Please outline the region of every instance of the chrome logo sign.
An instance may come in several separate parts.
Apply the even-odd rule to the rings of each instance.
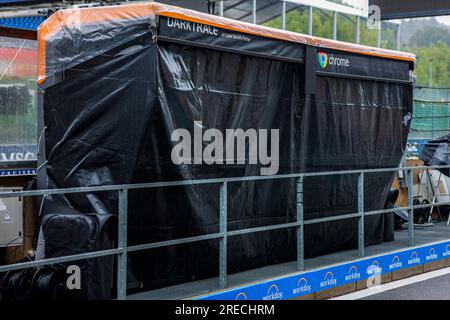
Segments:
[[[350,65],[350,61],[348,58],[344,57],[336,57],[332,54],[330,54],[323,52],[319,52],[317,56],[318,61],[321,68],[323,69],[327,67],[328,66],[335,66],[341,68],[348,68]]]
[[[327,53],[323,52],[319,52],[318,55],[319,64],[321,68],[325,68],[327,66],[328,62],[328,57]]]

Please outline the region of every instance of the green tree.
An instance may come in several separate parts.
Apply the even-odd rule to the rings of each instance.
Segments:
[[[402,46],[402,50],[416,53],[417,57],[415,74],[417,78],[417,85],[426,86],[429,84],[429,61],[433,60],[432,67],[433,87],[450,87],[450,38],[450,31],[436,21],[428,20],[423,29],[416,30],[412,36],[407,37],[406,42]],[[308,33],[309,14],[309,10],[303,6],[291,11],[286,14],[286,30],[306,34]],[[333,32],[333,13],[314,9],[313,22],[313,35],[325,38],[332,38]],[[356,17],[338,14],[337,23],[337,40],[355,43],[356,38]],[[381,48],[396,49],[396,39],[397,26],[386,22],[382,22],[381,44]],[[377,46],[378,29],[369,29],[365,23],[365,19],[361,19],[360,26],[360,43],[364,45],[373,46]],[[264,25],[275,28],[281,28],[281,16],[264,23]],[[405,21],[405,27],[411,26],[411,21]]]
[[[333,34],[333,13],[315,9],[313,15],[313,35],[324,38],[332,38]],[[306,34],[308,34],[309,14],[309,10],[303,8],[299,8],[286,13],[286,30]],[[355,43],[356,37],[356,17],[340,14],[337,15],[337,40]],[[373,46],[377,46],[377,30],[369,29],[366,25],[364,19],[361,19],[360,28],[360,36],[361,44]],[[382,39],[381,46],[385,48],[395,48],[395,31],[391,28],[384,28],[382,35]],[[275,28],[281,28],[282,24],[281,16],[264,23],[264,25]]]
[[[450,47],[446,44],[442,42],[439,42],[429,47],[407,48],[405,49],[413,49],[417,55],[417,59],[415,72],[417,85],[422,86],[429,86],[429,74],[430,62],[432,61],[431,65],[432,73],[432,83],[433,87],[450,88]]]

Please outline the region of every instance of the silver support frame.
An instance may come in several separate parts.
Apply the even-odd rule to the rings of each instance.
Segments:
[[[407,183],[408,193],[408,207],[411,207],[408,211],[408,245],[410,246],[414,246],[414,218],[413,197],[413,170],[411,169],[407,169],[406,172]]]
[[[285,30],[286,28],[286,2],[284,1],[282,1],[282,30]]]
[[[220,240],[219,265],[219,288],[222,289],[226,288],[227,284],[227,233],[228,235],[227,228],[227,183],[226,181],[221,184],[220,188],[220,192],[219,217],[220,232],[222,236]]]
[[[360,44],[360,18],[358,15],[356,18],[355,36],[355,42],[356,44]]]
[[[309,17],[308,30],[308,34],[311,35],[313,34],[313,8],[311,5],[309,8]]]
[[[382,25],[380,20],[379,24],[379,28],[377,30],[377,47],[381,47],[381,31]]]
[[[301,271],[305,270],[304,257],[304,222],[303,189],[303,175],[297,179],[297,195],[296,200],[297,204],[296,209],[296,213],[297,217],[296,217],[298,225],[297,228],[297,233],[296,237],[297,241],[297,270]]]
[[[337,16],[338,14],[335,10],[333,13],[333,40],[336,40],[337,38]]]
[[[257,4],[256,3],[257,0],[253,0],[252,13],[252,18],[253,24],[257,24],[256,17]]]
[[[219,284],[222,288],[227,286],[227,237],[287,228],[296,228],[297,234],[300,241],[297,252],[299,269],[304,267],[304,249],[303,226],[325,222],[359,218],[358,235],[359,239],[358,243],[359,249],[363,249],[363,218],[367,216],[391,213],[397,210],[408,210],[408,246],[414,246],[414,209],[430,208],[436,204],[423,204],[413,205],[413,173],[418,170],[450,169],[450,165],[440,165],[438,166],[427,166],[405,167],[401,168],[406,174],[408,190],[408,207],[402,207],[364,212],[364,175],[369,173],[392,172],[398,172],[399,168],[385,168],[298,173],[270,176],[252,176],[160,182],[70,188],[37,190],[14,192],[0,192],[0,198],[7,198],[43,196],[62,194],[76,194],[94,192],[117,191],[119,200],[118,211],[119,227],[118,246],[117,248],[34,261],[17,263],[8,265],[0,265],[0,272],[4,272],[42,266],[114,255],[118,255],[118,267],[116,271],[117,287],[117,299],[126,299],[127,273],[127,252],[131,252],[175,245],[216,239],[220,241]],[[143,244],[127,247],[127,225],[128,191],[130,190],[192,185],[209,185],[211,184],[220,184],[220,232],[198,236]],[[242,181],[256,181],[286,179],[293,179],[297,179],[297,221],[288,223],[236,230],[228,232],[227,227],[227,184]],[[303,213],[303,182],[305,177],[320,176],[347,175],[349,174],[358,175],[358,212],[315,219],[304,220]],[[450,201],[437,203],[438,206],[450,205]]]
[[[365,219],[364,212],[364,173],[362,172],[358,174],[358,184],[357,182],[358,190],[358,211],[359,215],[358,222],[358,249],[359,255],[360,257],[364,257],[365,253],[364,243],[365,235],[364,228],[365,224],[364,217]]]
[[[224,15],[224,4],[223,0],[219,2],[219,14],[222,18]]]
[[[396,50],[400,50],[401,44],[401,23],[399,23],[397,29],[396,46]]]
[[[128,189],[122,189],[118,191],[118,199],[119,203],[118,214],[118,249],[121,251],[118,255],[118,262],[117,285],[117,300],[126,300],[127,292],[126,294],[127,288],[127,223],[128,193]]]
[[[433,86],[433,71],[432,73],[433,69],[432,66],[433,60],[431,60],[433,59],[429,60],[429,87],[432,88]],[[432,110],[434,110],[433,108]],[[434,122],[433,123],[434,125]]]

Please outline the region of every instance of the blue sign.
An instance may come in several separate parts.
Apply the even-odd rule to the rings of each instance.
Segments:
[[[16,169],[4,170],[0,170],[0,177],[5,176],[19,176],[36,175],[36,169],[32,169],[31,168],[27,169]]]
[[[405,152],[407,157],[419,157],[422,152],[423,149],[425,144],[430,140],[428,139],[419,138],[417,139],[408,139]]]
[[[445,241],[424,246],[407,249],[391,253],[366,258],[343,264],[318,269],[278,278],[254,284],[214,293],[199,297],[195,300],[278,300],[289,299],[332,288],[361,280],[366,280],[373,276],[443,259],[450,258],[450,241]]]
[[[0,145],[0,162],[17,161],[25,161],[23,160],[31,161],[37,159],[37,145],[33,144],[23,144],[19,145]]]

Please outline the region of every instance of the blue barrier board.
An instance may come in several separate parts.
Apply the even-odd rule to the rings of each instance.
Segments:
[[[448,258],[450,258],[450,241],[444,241],[423,246],[419,246],[375,256],[369,257],[346,263],[324,267],[322,268],[293,274],[264,281],[223,291],[220,291],[198,297],[194,300],[279,300],[290,299],[354,282],[367,279],[382,274],[418,265],[432,262]]]

